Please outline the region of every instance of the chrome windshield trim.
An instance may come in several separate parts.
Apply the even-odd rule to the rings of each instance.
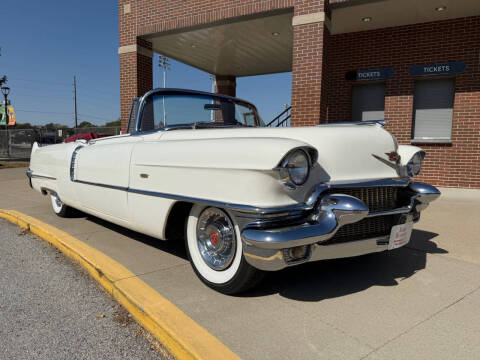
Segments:
[[[255,111],[258,115],[258,110],[256,106],[250,102],[239,98],[226,95],[194,90],[174,88],[158,88],[147,91],[142,97],[137,98],[139,102],[136,115],[135,122],[132,132],[133,135],[137,135],[147,133],[139,129],[141,116],[142,116],[146,100],[150,96],[155,94],[176,95],[188,95],[209,96],[223,99],[227,101],[233,101],[243,103],[255,109]],[[256,119],[257,127],[262,127],[260,119]],[[156,129],[152,131],[158,131],[162,129]],[[170,127],[167,124],[166,128]]]

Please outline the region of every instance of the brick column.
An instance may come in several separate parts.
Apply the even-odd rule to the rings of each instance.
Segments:
[[[140,96],[152,89],[153,85],[152,58],[153,54],[150,42],[138,38],[136,44],[123,46],[119,48],[120,66],[120,86],[121,108],[121,131],[125,132],[128,124],[128,120],[130,112],[131,102],[133,98]]]
[[[327,53],[328,42],[330,33],[327,27],[329,21],[328,14],[322,1],[319,1],[305,9],[295,7],[295,12],[293,20],[293,53],[292,76],[292,126],[314,125],[323,122],[327,122],[328,112],[327,92],[328,88]]]
[[[215,91],[217,94],[221,94],[235,97],[236,95],[236,77],[234,76],[216,75],[215,78]]]

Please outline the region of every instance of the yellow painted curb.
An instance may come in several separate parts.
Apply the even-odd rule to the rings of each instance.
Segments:
[[[41,221],[15,210],[0,210],[0,217],[29,230],[33,233],[55,246],[67,256],[77,262],[87,270],[93,278],[103,286],[118,302],[124,306],[141,325],[149,331],[178,359],[220,359],[224,360],[240,358],[206,330],[125,267],[106,255],[69,234]]]

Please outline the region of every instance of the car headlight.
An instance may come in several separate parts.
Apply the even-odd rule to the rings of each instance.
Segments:
[[[412,177],[417,176],[420,172],[421,171],[422,163],[425,157],[425,152],[421,151],[415,153],[411,159],[408,162],[406,166],[407,176]]]
[[[306,152],[302,150],[298,149],[288,154],[281,164],[283,175],[282,177],[288,177],[290,181],[294,184],[298,186],[303,185],[307,180],[309,176],[310,170],[310,158]]]

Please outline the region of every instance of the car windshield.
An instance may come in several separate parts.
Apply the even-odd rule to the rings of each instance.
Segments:
[[[263,126],[263,123],[257,113],[256,109],[253,105],[239,100],[211,95],[195,94],[173,94],[157,93],[148,97],[143,108],[138,128],[139,131],[148,131],[166,128],[180,128],[184,127],[193,128],[207,128],[247,126]]]

